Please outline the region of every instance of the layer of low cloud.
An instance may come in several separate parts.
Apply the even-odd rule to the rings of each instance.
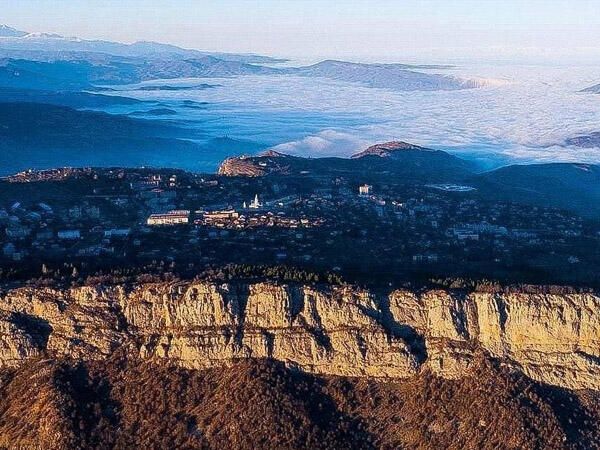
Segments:
[[[600,162],[600,149],[582,149],[567,147],[562,144],[567,138],[600,130],[600,95],[584,94],[577,91],[600,82],[600,67],[480,66],[449,70],[448,74],[467,77],[478,77],[504,81],[481,89],[441,92],[399,92],[322,79],[310,79],[299,77],[243,77],[216,81],[223,87],[197,93],[199,99],[222,108],[222,121],[239,124],[242,137],[258,140],[272,129],[277,137],[266,141],[278,143],[274,148],[282,152],[305,156],[348,156],[370,144],[386,140],[397,139],[454,152],[460,155],[502,162],[570,161]],[[321,119],[302,131],[303,119],[308,124],[316,115]],[[168,94],[172,96],[191,95],[187,92]]]

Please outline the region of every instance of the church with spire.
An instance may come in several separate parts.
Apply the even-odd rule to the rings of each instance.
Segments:
[[[263,207],[263,205],[260,201],[257,193],[254,198],[250,203],[249,208],[252,209],[259,209]],[[246,207],[246,203],[244,201],[244,207]]]

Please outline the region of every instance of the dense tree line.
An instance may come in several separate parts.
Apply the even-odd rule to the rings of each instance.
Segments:
[[[518,280],[452,276],[432,276],[427,273],[401,272],[397,273],[373,270],[359,271],[348,270],[334,271],[316,268],[285,265],[228,264],[224,265],[205,264],[169,260],[133,261],[126,263],[118,259],[103,258],[95,261],[87,259],[58,262],[50,261],[0,267],[0,284],[25,283],[36,286],[58,285],[63,286],[74,286],[86,284],[114,284],[135,281],[141,282],[183,280],[204,280],[225,282],[234,281],[262,281],[267,280],[293,283],[338,285],[351,284],[367,288],[384,289],[404,288],[413,289],[433,288],[485,292],[516,292],[561,294],[592,291],[600,286],[585,284],[560,285],[543,278],[529,282]]]

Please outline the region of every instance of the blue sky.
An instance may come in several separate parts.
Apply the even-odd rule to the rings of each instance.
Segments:
[[[154,40],[208,50],[258,52],[286,56],[349,56],[381,58],[392,55],[422,55],[433,56],[484,55],[488,57],[534,53],[551,56],[596,54],[600,39],[600,0],[373,0],[369,1],[331,0],[195,0],[9,0],[0,13],[0,22],[28,31],[45,31],[88,38],[99,38],[123,41]]]

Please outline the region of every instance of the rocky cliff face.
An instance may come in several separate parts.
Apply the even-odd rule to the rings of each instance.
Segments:
[[[260,177],[272,174],[285,175],[290,174],[290,164],[303,165],[306,163],[302,159],[290,156],[271,150],[254,157],[248,156],[231,157],[224,160],[219,167],[218,171],[218,175],[229,176]]]
[[[187,283],[180,282],[109,287],[82,287],[65,290],[23,287],[5,292],[0,297],[0,366],[16,367],[34,357],[51,356],[91,360],[104,359],[118,350],[150,360],[166,358],[186,368],[203,368],[227,365],[249,358],[270,358],[310,373],[352,376],[408,378],[427,368],[446,378],[459,378],[474,360],[477,352],[485,351],[508,366],[542,382],[572,389],[600,389],[600,297],[594,294],[504,294],[482,293],[460,294],[438,290],[419,292],[396,290],[388,295],[347,287],[318,288],[302,285]]]
[[[432,152],[433,150],[405,142],[401,141],[391,141],[389,142],[376,144],[356,154],[352,155],[353,159],[364,157],[366,156],[391,157],[397,152],[410,151],[421,151]]]

